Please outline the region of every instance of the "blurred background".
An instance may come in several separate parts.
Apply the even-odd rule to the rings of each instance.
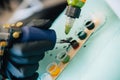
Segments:
[[[42,14],[39,12],[45,13],[43,12],[47,13],[44,11],[48,11],[45,9],[49,9],[51,8],[51,16],[56,14],[52,14],[53,13],[57,11],[53,9],[52,11],[52,9],[54,6],[58,6],[62,4],[63,5],[65,3],[66,4],[66,0],[4,0],[2,1],[3,3],[0,3],[0,24],[9,23],[15,23],[15,22],[24,20],[24,23],[31,20],[31,19],[35,19],[37,17],[42,16],[37,14]],[[7,3],[4,3],[5,1]],[[65,5],[63,6],[64,8],[65,6]],[[59,8],[58,11],[60,11]]]
[[[83,24],[91,15],[98,19],[100,19],[101,23],[98,27],[102,27],[95,32],[94,32],[81,48],[76,55],[69,63],[69,64],[60,75],[57,79],[58,80],[120,80],[120,75],[119,77],[120,71],[120,55],[119,51],[120,47],[119,43],[120,37],[120,18],[119,4],[119,0],[87,0],[86,4],[85,5],[82,9],[81,15],[79,19],[77,19],[71,31],[67,36],[75,38],[73,39],[78,39],[78,36],[76,35],[76,31],[77,33],[81,30],[79,29],[85,25]],[[0,5],[0,23],[1,25],[5,23],[14,23],[18,21],[24,21],[24,23],[28,24],[32,19],[45,18],[47,19],[56,17],[55,15],[59,11],[63,13],[59,16],[51,27],[51,28],[55,30],[57,35],[57,38],[63,39],[67,38],[64,32],[65,20],[65,10],[64,10],[66,6],[67,5],[66,0],[10,0],[9,5],[10,3],[11,8],[10,10],[9,6],[6,8],[2,8]],[[55,48],[51,51],[47,51],[45,57],[41,62],[40,60],[40,66],[38,71],[40,75],[41,75],[46,72],[46,66],[50,63],[54,61],[59,62],[56,60],[56,56],[59,51],[65,50],[67,45],[69,44],[56,44]],[[53,8],[53,6],[61,6],[57,8]],[[103,19],[100,18],[99,14],[102,15]],[[41,15],[42,13],[43,11],[45,16]]]

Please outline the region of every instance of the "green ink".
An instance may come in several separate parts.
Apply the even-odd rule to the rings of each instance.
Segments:
[[[68,62],[69,62],[70,58],[70,56],[68,54],[62,62],[64,63],[64,64]]]
[[[68,34],[71,28],[69,24],[66,24],[65,29],[65,34]]]

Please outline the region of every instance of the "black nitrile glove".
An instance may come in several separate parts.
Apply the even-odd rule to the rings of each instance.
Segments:
[[[28,27],[31,29],[26,28],[24,29],[28,29],[29,32],[27,32],[31,35],[27,35],[25,36],[29,38],[24,38],[23,37],[19,38],[21,39],[20,44],[19,42],[13,45],[9,50],[3,57],[3,62],[4,60],[3,64],[2,69],[4,73],[5,77],[6,77],[13,80],[36,80],[38,76],[38,74],[36,72],[39,66],[39,63],[38,62],[44,58],[45,52],[45,51],[52,50],[54,48],[56,41],[56,34],[54,30],[44,30],[33,27]],[[33,38],[36,38],[34,39],[30,38],[31,37],[33,36]],[[39,36],[34,36],[34,35],[38,35]],[[30,31],[32,30],[33,32]],[[42,32],[39,32],[40,31]],[[30,32],[32,33],[29,33]]]
[[[28,77],[28,80],[32,80],[36,80],[38,75],[36,75],[36,72],[39,66],[38,62],[43,59],[43,58],[45,54],[43,53],[51,48],[52,50],[54,46],[50,41],[37,41],[39,42],[27,43],[21,44],[17,45],[19,44],[14,45],[12,49],[11,49],[9,54],[6,56],[9,56],[8,59],[7,69],[6,70],[10,76],[11,77],[15,79],[16,78],[18,80],[18,79],[20,80],[24,80],[24,79],[26,80]],[[32,79],[31,78],[32,75]]]

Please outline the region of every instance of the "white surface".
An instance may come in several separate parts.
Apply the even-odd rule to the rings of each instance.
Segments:
[[[120,19],[120,0],[106,0],[109,5],[110,5],[113,10],[117,15]]]

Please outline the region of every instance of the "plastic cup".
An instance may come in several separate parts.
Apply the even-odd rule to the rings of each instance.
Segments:
[[[85,25],[88,30],[90,30],[94,29],[95,25],[93,21],[91,20],[89,20],[85,22]]]
[[[80,31],[78,34],[79,39],[82,40],[86,39],[87,35],[88,34],[84,31]]]
[[[66,51],[61,51],[63,52],[58,53],[57,58],[58,60],[65,64],[66,63],[68,63],[70,59],[70,57],[67,53]]]
[[[70,43],[73,49],[77,49],[79,47],[79,43],[75,40],[71,41]]]
[[[54,63],[50,63],[47,67],[47,72],[52,76],[56,76],[60,73],[60,69],[57,64],[56,62],[52,62]]]
[[[37,80],[52,80],[52,76],[48,73],[44,73],[40,76],[39,77]]]

